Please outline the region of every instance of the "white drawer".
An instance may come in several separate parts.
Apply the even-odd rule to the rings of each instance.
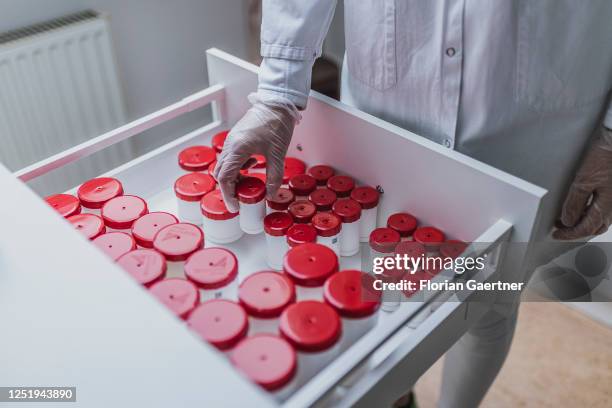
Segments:
[[[57,385],[77,387],[77,400],[86,406],[258,406],[280,405],[238,374],[221,355],[195,337],[127,275],[95,249],[4,168],[0,166],[0,182],[7,193],[0,208],[0,320],[6,329],[0,342],[0,385]],[[503,241],[528,242],[545,191],[528,183],[313,92],[301,124],[297,128],[289,155],[303,159],[307,164],[328,163],[366,184],[381,186],[384,192],[379,209],[379,226],[393,211],[410,210],[424,223],[438,226],[454,238],[485,244],[470,249],[479,253],[495,251]],[[427,293],[423,302],[403,302],[398,310],[381,318],[380,323],[285,402],[286,407],[371,405],[370,397],[376,396],[376,405],[384,405],[383,386],[389,399],[421,374],[486,311],[491,300],[485,296],[476,303],[462,301],[444,292]],[[215,121],[108,173],[122,180],[126,192],[144,197],[152,210],[175,210],[171,187],[179,172],[175,159],[180,149],[193,144],[208,144],[213,134],[229,127],[248,109],[247,95],[256,89],[256,67],[214,49],[206,52],[211,87],[164,109],[18,172],[16,176],[24,181],[32,180],[159,124],[214,102]],[[251,236],[228,246],[238,253],[243,270],[267,269],[261,251],[252,250],[264,238]],[[504,270],[518,271],[524,252],[501,258]],[[415,315],[435,303],[435,310],[416,326]],[[492,267],[479,272],[475,279],[487,280],[496,275],[497,269]],[[359,256],[342,259],[342,268],[359,267]]]

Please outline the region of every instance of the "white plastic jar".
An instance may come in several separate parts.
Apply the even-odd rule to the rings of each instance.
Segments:
[[[295,247],[289,250],[284,258],[283,269],[284,273],[293,281],[296,286],[297,300],[315,299],[319,300],[323,298],[323,287],[325,280],[337,272],[339,267],[338,258],[334,252],[329,248],[323,245],[314,243],[307,243]]]
[[[268,214],[272,212],[279,211],[287,211],[290,204],[295,200],[295,196],[293,192],[287,188],[281,187],[276,192],[271,199],[266,199],[266,213]]]
[[[184,268],[185,276],[199,288],[201,301],[223,298],[224,299],[237,300],[238,276],[238,261],[235,255],[230,251],[223,248],[214,247],[212,248],[204,248],[193,253],[185,262]]]
[[[297,370],[297,355],[293,346],[286,340],[276,335],[268,334],[259,334],[245,338],[231,351],[231,361],[233,365],[253,382],[269,392],[277,401],[283,401],[293,394],[296,389],[295,375]]]
[[[342,331],[340,318],[335,310],[327,304],[320,301],[308,300],[295,303],[287,307],[280,317],[280,334],[291,343],[297,351],[298,366],[296,376],[296,383],[299,387],[304,384],[329,363],[339,354],[339,341]]]
[[[328,278],[324,287],[324,300],[335,309],[341,317],[342,325],[342,335],[340,341],[340,349],[343,351],[347,349],[375,326],[378,320],[378,312],[381,301],[381,292],[374,290],[374,278],[366,273],[356,270],[343,270]]]
[[[396,213],[389,216],[387,220],[387,227],[392,229],[396,231],[400,236],[402,241],[412,241],[412,236],[418,225],[418,221],[415,217],[408,213]]]
[[[138,246],[145,248],[153,248],[153,242],[156,234],[163,228],[169,225],[175,224],[179,222],[175,216],[166,212],[153,212],[146,214],[136,220],[132,226],[131,232]]]
[[[216,152],[213,148],[206,146],[190,146],[181,151],[178,156],[178,163],[181,169],[185,172],[207,172],[211,163],[216,160]]]
[[[319,188],[326,186],[327,182],[331,177],[335,175],[334,169],[330,166],[322,164],[318,164],[320,165],[315,165],[311,167],[307,170],[307,174],[314,178]]]
[[[139,218],[148,213],[148,208],[146,203],[142,198],[131,195],[123,195],[111,199],[105,203],[101,210],[101,215],[109,231],[117,231],[129,233],[135,221]]]
[[[340,218],[336,215],[332,213],[323,212],[321,213],[317,213],[312,219],[312,224],[317,232],[317,243],[324,245],[332,249],[337,256],[340,256],[340,235],[342,228],[342,223]]]
[[[92,240],[105,233],[106,233],[106,227],[102,218],[97,215],[89,213],[85,213],[83,214],[79,214],[68,217],[67,221],[71,223],[73,227],[86,237],[91,240]]]
[[[57,194],[48,196],[44,199],[50,207],[51,207],[63,217],[67,218],[74,215],[80,214],[82,209],[80,202],[78,198],[72,195],[68,194]]]
[[[375,188],[368,186],[360,186],[352,190],[350,197],[360,204],[362,211],[359,236],[360,236],[360,242],[368,242],[370,232],[377,228],[378,207],[380,196],[379,192]]]
[[[194,308],[199,304],[199,292],[194,284],[184,279],[174,278],[170,279],[165,279],[155,283],[149,289],[150,293],[171,310],[174,315],[182,319],[186,319]]]
[[[281,273],[273,271],[263,271],[252,274],[242,281],[238,290],[238,295],[239,301],[249,316],[249,334],[265,333],[278,334],[279,318],[284,309],[290,304],[295,302],[296,298],[295,286],[291,280],[285,275]]]
[[[197,226],[193,224],[183,223],[178,223],[169,225],[161,229],[156,235],[153,243],[154,249],[161,253],[165,258],[167,262],[167,276],[170,278],[184,278],[184,264],[190,255],[204,247],[204,235],[201,229]]]
[[[200,202],[204,195],[216,188],[216,183],[210,175],[201,173],[188,173],[178,178],[174,185],[174,190],[177,202],[178,214],[181,221],[195,224],[199,224],[203,221],[200,207]]]
[[[266,260],[269,267],[275,270],[282,270],[284,257],[289,248],[286,237],[287,231],[293,224],[293,219],[288,213],[282,212],[274,212],[267,215],[264,220],[264,225],[266,240]]]
[[[309,201],[315,205],[318,212],[322,212],[331,211],[333,206],[337,199],[336,193],[326,187],[321,187],[313,191],[309,196]]]
[[[136,249],[136,243],[132,236],[129,234],[121,232],[111,232],[100,235],[91,242],[114,261],[118,260],[120,257],[129,252]]]
[[[80,186],[77,191],[77,196],[81,204],[83,213],[93,213],[98,215],[100,214],[100,210],[107,201],[113,198],[123,195],[123,187],[120,181],[114,178],[106,177],[102,177],[100,178],[95,178],[87,181]]]
[[[340,242],[340,256],[351,256],[357,254],[360,248],[360,234],[361,212],[361,207],[358,202],[349,198],[345,198],[336,201],[333,206],[333,212],[341,219],[342,223],[339,240]]]
[[[163,279],[167,269],[167,265],[164,257],[158,252],[152,249],[135,249],[123,255],[117,260],[117,264],[120,266],[138,282],[145,287],[149,287]]]
[[[344,175],[334,175],[328,179],[327,184],[327,188],[328,188],[335,192],[338,198],[344,198],[349,197],[352,190],[354,189],[355,185],[354,179],[352,177]]]
[[[206,240],[215,243],[224,244],[236,241],[242,237],[243,232],[240,226],[239,213],[230,213],[223,200],[222,195],[220,190],[213,190],[203,197],[200,204],[203,217],[202,227],[206,232]]]
[[[310,224],[294,224],[288,229],[286,238],[289,249],[303,244],[310,243],[317,243],[317,232],[315,228]]]
[[[440,247],[446,240],[445,235],[442,231],[434,227],[429,227],[419,227],[414,231],[413,236],[414,241],[418,242],[425,246],[428,256],[438,255]]]
[[[291,190],[295,195],[297,200],[306,200],[310,194],[316,189],[317,184],[315,179],[311,176],[307,174],[300,174],[294,176],[289,179],[288,185]]]
[[[245,338],[248,331],[248,320],[247,315],[243,308],[237,303],[229,300],[221,299],[215,299],[203,302],[191,312],[187,320],[187,325],[199,335],[201,339],[216,347],[220,351],[227,352],[237,345],[241,340]]]
[[[266,187],[264,182],[260,178],[247,176],[242,178],[236,186],[236,195],[239,202],[240,224],[241,230],[248,234],[259,234],[264,230],[263,221],[265,214],[265,201]]]
[[[375,263],[377,258],[394,257],[396,248],[400,241],[400,236],[398,232],[390,228],[378,228],[371,232],[369,239],[370,257],[369,272],[373,272]],[[396,290],[385,290],[382,294],[382,308],[386,311],[394,311],[399,307],[399,303],[401,299],[401,292]],[[388,283],[395,283],[400,279],[403,272],[394,268],[389,270],[385,268],[382,274],[382,279]],[[377,261],[382,263],[383,261]]]

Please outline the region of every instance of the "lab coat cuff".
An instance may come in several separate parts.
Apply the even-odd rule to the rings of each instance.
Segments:
[[[306,107],[308,95],[310,90],[312,67],[315,60],[295,60],[280,58],[264,57],[260,66],[259,75],[259,85],[258,90],[267,94],[276,94],[288,99],[298,107],[302,109]]]
[[[270,100],[278,99],[280,101],[283,99],[288,99],[292,103],[300,110],[302,110],[306,107],[307,103],[308,96],[298,92],[293,91],[286,89],[264,85],[259,85],[257,93],[263,98]]]
[[[319,57],[322,51],[317,51],[312,48],[266,43],[262,43],[260,51],[262,57],[285,59],[302,61],[307,60],[313,60]]]

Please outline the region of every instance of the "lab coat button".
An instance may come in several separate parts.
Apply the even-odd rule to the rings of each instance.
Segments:
[[[455,48],[451,47],[446,49],[446,54],[448,57],[452,57],[454,56],[456,52]]]
[[[448,148],[449,148],[453,145],[452,144],[451,140],[447,139],[444,141],[444,145]]]

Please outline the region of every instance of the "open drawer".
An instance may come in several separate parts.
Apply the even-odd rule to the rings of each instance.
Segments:
[[[141,287],[78,234],[20,181],[29,181],[167,121],[212,103],[215,121],[106,174],[121,179],[126,192],[146,198],[151,210],[176,211],[171,186],[180,172],[175,160],[179,151],[192,144],[209,144],[213,134],[232,126],[248,108],[247,95],[256,89],[258,68],[212,48],[206,55],[211,86],[177,103],[13,174],[0,167],[0,180],[7,194],[0,209],[0,316],[5,328],[0,347],[0,386],[52,385],[77,387],[77,400],[87,406],[281,406],[384,406],[435,362],[490,306],[491,297],[474,291],[456,295],[441,291],[425,293],[421,302],[404,302],[392,313],[384,314],[376,326],[284,402],[277,402],[240,375],[221,354],[202,342]],[[323,96],[313,93],[302,121],[297,128],[289,154],[311,164],[328,162],[341,172],[353,175],[360,183],[378,186],[384,191],[379,208],[379,226],[393,212],[409,210],[424,223],[439,226],[453,238],[480,243],[467,249],[475,254],[490,254],[487,267],[471,278],[485,281],[495,278],[500,270],[519,271],[525,252],[516,252],[505,258],[503,242],[527,242],[531,235],[545,191],[535,186]],[[261,236],[248,236],[228,246],[239,255],[241,272],[267,269],[262,252],[252,249],[264,242]],[[341,258],[341,268],[361,268],[360,256]]]

